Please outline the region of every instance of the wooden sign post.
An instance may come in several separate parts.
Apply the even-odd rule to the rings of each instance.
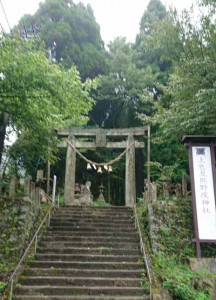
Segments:
[[[190,169],[191,187],[193,210],[193,216],[194,222],[195,234],[197,253],[197,258],[201,258],[201,250],[200,243],[216,243],[216,179],[215,158],[216,136],[184,136],[182,140],[185,146],[189,147],[189,161]]]

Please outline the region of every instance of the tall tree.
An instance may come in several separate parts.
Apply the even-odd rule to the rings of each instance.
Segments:
[[[150,85],[151,85],[155,78],[152,73],[151,68],[147,67],[142,69],[138,69],[133,61],[133,48],[131,44],[127,43],[125,38],[116,38],[109,46],[109,74],[100,77],[99,82],[100,82],[99,87],[96,93],[97,103],[91,114],[96,123],[101,126],[111,128],[132,127],[141,124],[137,117],[137,113],[143,111],[140,94]],[[144,109],[147,114],[149,108],[146,106]]]
[[[164,91],[163,87],[167,85],[169,78],[174,66],[174,61],[167,54],[165,50],[158,46],[158,42],[161,38],[161,35],[165,43],[170,44],[168,43],[176,44],[173,48],[179,56],[178,42],[176,43],[175,32],[173,32],[168,35],[164,34],[162,25],[166,24],[170,14],[167,12],[165,7],[160,0],[151,0],[148,5],[141,19],[140,26],[140,30],[135,43],[133,60],[138,68],[142,69],[147,66],[151,68],[152,76],[154,79],[147,87],[143,96],[143,106],[148,105],[149,108],[148,113],[144,113],[139,114],[145,125],[147,124],[151,125],[151,140],[152,144],[151,149],[151,162],[157,162],[156,165],[162,166],[162,170],[175,169],[174,173],[179,175],[172,179],[177,180],[181,177],[182,169],[185,169],[185,149],[183,149],[178,139],[172,140],[167,139],[166,141],[160,137],[162,137],[158,123],[150,121],[154,115],[157,103],[163,100],[164,106],[168,105],[170,97]],[[155,180],[156,176],[161,177],[157,169],[157,175],[151,179]]]
[[[169,20],[164,23],[164,26],[160,26],[154,40],[156,48],[160,47],[162,51],[168,55],[175,65],[174,71],[170,77],[167,87],[164,87],[164,93],[169,96],[169,100],[165,105],[162,98],[156,105],[157,111],[154,120],[159,122],[165,136],[176,136],[180,138],[182,134],[200,134],[215,133],[216,128],[215,117],[216,110],[215,101],[216,94],[215,83],[216,76],[215,67],[216,55],[215,57],[216,37],[216,30],[212,17],[213,10],[209,10],[208,14],[202,16],[199,22],[199,26],[195,26],[189,14],[185,12],[181,20],[176,15],[170,16]],[[163,40],[165,36],[173,36],[172,42],[168,43]]]
[[[154,24],[157,22],[159,22],[165,18],[167,13],[165,7],[160,0],[150,0],[150,2],[148,4],[147,8],[142,17],[140,23],[140,33],[146,34],[150,35],[154,29]]]
[[[88,96],[88,90],[95,84],[89,80],[84,84],[82,83],[78,72],[75,67],[66,71],[61,67],[55,64],[46,57],[45,53],[36,46],[34,42],[15,38],[4,37],[1,41],[0,50],[0,68],[1,72],[0,87],[0,110],[1,114],[0,149],[1,157],[3,150],[3,142],[5,138],[5,129],[8,120],[11,126],[18,132],[19,140],[23,147],[33,150],[34,152],[51,159],[56,146],[56,137],[54,129],[73,123],[82,124],[87,121],[87,115],[93,104],[93,100]],[[29,151],[29,156],[31,156],[32,151]]]
[[[92,8],[89,4],[85,7],[82,3],[74,4],[72,0],[46,0],[45,2],[40,4],[38,11],[33,16],[27,15],[20,20],[19,25],[23,33],[28,32],[29,28],[33,32],[37,31],[42,40],[45,42],[46,46],[50,51],[51,57],[67,68],[69,68],[73,65],[77,66],[83,80],[84,80],[88,77],[93,78],[98,75],[102,74],[106,71],[105,58],[105,51],[103,42],[100,35],[100,28],[95,19]]]
[[[141,68],[151,64],[156,72],[161,69],[162,72],[165,69],[164,62],[161,62],[161,56],[159,51],[154,48],[148,49],[148,41],[151,39],[154,32],[155,25],[161,22],[166,16],[167,12],[165,7],[160,0],[151,0],[148,5],[141,19],[140,24],[140,31],[136,38],[135,48],[136,50],[135,61],[137,66]]]

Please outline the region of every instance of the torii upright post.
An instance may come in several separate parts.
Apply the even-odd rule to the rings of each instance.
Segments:
[[[129,207],[133,207],[136,202],[136,189],[135,170],[135,145],[132,145],[128,150],[126,154],[126,158],[125,181],[126,186],[125,187],[125,205]],[[131,135],[129,135],[127,141],[127,147],[134,142],[134,137]]]
[[[75,187],[75,181],[76,161],[76,153],[74,149],[68,145],[67,146],[66,168],[65,173],[65,204],[68,205],[74,205]],[[73,144],[75,141],[75,137],[71,135],[70,137],[69,135],[69,139]]]

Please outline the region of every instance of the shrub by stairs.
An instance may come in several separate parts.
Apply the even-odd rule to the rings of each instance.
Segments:
[[[15,289],[13,299],[26,300],[41,300],[45,299],[56,300],[70,300],[74,299],[79,300],[139,300],[150,299],[149,294],[149,290],[144,288],[143,281],[140,273],[144,266],[140,259],[139,245],[138,236],[134,228],[132,220],[133,213],[130,208],[120,207],[82,207],[64,206],[57,210],[51,221],[50,226],[41,241],[35,258],[21,276]]]

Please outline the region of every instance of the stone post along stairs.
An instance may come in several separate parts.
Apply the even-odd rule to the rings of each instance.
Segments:
[[[17,286],[14,291],[14,300],[41,300],[45,299],[54,300],[70,300],[74,299],[79,300],[139,300],[150,299],[149,294],[149,288],[144,288],[143,279],[140,274],[144,268],[144,264],[141,260],[138,236],[135,230],[132,219],[133,213],[132,209],[124,207],[93,207],[63,206],[57,210],[52,219],[50,226],[42,238],[35,259],[30,263],[21,276]]]

